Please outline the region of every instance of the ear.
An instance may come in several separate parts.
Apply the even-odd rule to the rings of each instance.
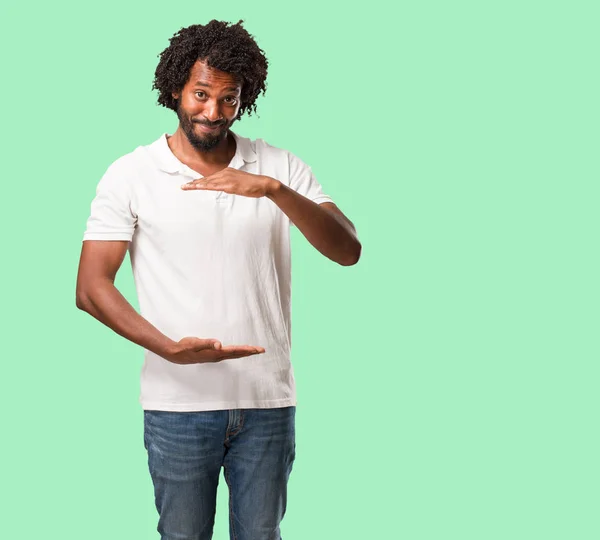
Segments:
[[[177,100],[178,100],[180,96],[179,92],[172,92],[172,97]]]

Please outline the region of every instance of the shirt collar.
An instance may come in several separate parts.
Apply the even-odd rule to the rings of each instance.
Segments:
[[[163,171],[169,173],[185,172],[187,168],[173,153],[167,142],[167,137],[172,135],[165,132],[153,143],[149,147],[151,156],[159,168]],[[250,139],[241,136],[230,130],[236,141],[236,151],[229,165],[231,168],[240,168],[246,163],[256,162],[257,156]]]

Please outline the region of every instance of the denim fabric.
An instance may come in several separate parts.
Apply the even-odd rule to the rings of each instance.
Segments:
[[[229,531],[231,540],[281,540],[279,525],[285,514],[287,497],[287,484],[295,457],[295,406],[279,408],[180,412],[144,410],[144,442],[148,455],[149,470],[154,485],[155,501],[159,516],[157,529],[163,540],[211,540],[213,533],[217,490],[221,466],[229,489]]]

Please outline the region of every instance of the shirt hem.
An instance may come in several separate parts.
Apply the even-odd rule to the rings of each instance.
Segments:
[[[130,241],[132,240],[132,235],[128,233],[86,233],[83,237],[83,241],[88,240],[96,240],[111,241],[115,240]]]
[[[143,410],[156,410],[178,412],[188,412],[235,409],[264,408],[279,408],[297,405],[297,398],[284,398],[286,399],[268,400],[243,400],[224,402],[206,402],[184,403],[175,403],[159,401],[149,401],[139,400]]]
[[[318,204],[320,204],[324,202],[334,202],[332,198],[330,196],[322,195],[323,196],[319,196],[313,199],[310,199],[314,202]]]

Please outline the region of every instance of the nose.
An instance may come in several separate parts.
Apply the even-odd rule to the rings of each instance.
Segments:
[[[222,119],[222,116],[220,111],[219,104],[217,100],[209,100],[206,104],[204,109],[203,114],[207,120],[211,122],[215,122]]]

